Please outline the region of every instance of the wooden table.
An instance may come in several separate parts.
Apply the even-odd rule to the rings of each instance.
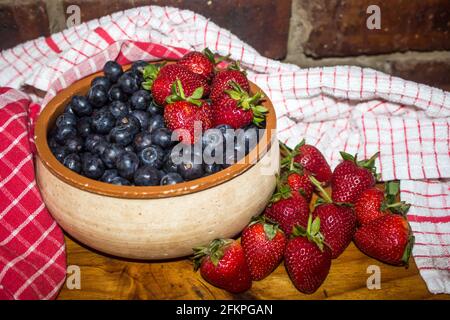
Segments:
[[[352,243],[342,255],[332,263],[331,271],[325,282],[317,292],[311,295],[306,295],[297,291],[290,281],[282,264],[267,278],[258,282],[254,282],[251,290],[242,294],[235,295],[214,287],[203,280],[199,273],[194,273],[191,262],[187,259],[182,259],[160,262],[145,262],[133,261],[111,257],[94,251],[78,243],[66,236],[68,265],[76,265],[80,267],[81,273],[81,290],[69,290],[65,285],[60,293],[59,299],[450,299],[450,295],[434,295],[429,293],[412,259],[408,269],[401,267],[394,267],[383,264],[362,254]],[[371,275],[366,272],[369,265],[378,265],[381,270],[381,290],[369,290],[366,286],[367,278]]]

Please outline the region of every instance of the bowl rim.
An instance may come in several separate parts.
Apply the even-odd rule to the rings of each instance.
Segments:
[[[76,188],[89,192],[110,197],[133,199],[145,199],[164,198],[189,194],[207,189],[224,183],[243,173],[249,169],[267,153],[269,152],[274,138],[273,134],[276,129],[276,115],[272,102],[257,85],[249,81],[251,92],[261,91],[265,97],[263,104],[269,111],[266,116],[266,129],[257,146],[251,151],[239,162],[234,164],[229,167],[211,175],[173,185],[161,186],[119,186],[88,178],[69,169],[59,162],[50,150],[47,140],[47,135],[51,122],[53,126],[56,118],[61,112],[72,96],[84,91],[90,84],[93,78],[104,74],[100,71],[78,80],[66,88],[57,93],[41,112],[36,122],[34,136],[38,159],[50,172],[61,180]],[[132,64],[123,65],[124,70],[128,70]],[[161,63],[161,60],[148,63]]]

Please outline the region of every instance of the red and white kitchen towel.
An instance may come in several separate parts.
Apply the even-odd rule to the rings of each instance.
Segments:
[[[339,150],[367,157],[379,150],[381,154],[376,164],[384,180],[401,179],[401,198],[412,204],[408,217],[416,238],[416,243],[413,253],[418,268],[430,291],[434,293],[450,293],[450,157],[449,152],[450,130],[450,92],[408,81],[366,68],[343,66],[305,69],[265,58],[235,36],[194,12],[164,7],[148,6],[116,13],[66,30],[46,38],[39,38],[0,53],[0,86],[13,88],[0,90],[0,298],[27,299],[37,298],[41,299],[54,298],[64,279],[65,251],[61,231],[48,214],[36,188],[32,165],[31,144],[28,138],[39,106],[31,101],[40,103],[43,107],[58,91],[84,76],[100,70],[106,61],[114,59],[124,64],[136,60],[176,59],[188,51],[208,47],[222,55],[231,54],[232,59],[241,60],[251,80],[257,83],[269,96],[277,111],[279,139],[292,146],[303,137],[320,149],[334,167],[339,161]],[[16,91],[27,85],[48,92],[43,99]]]

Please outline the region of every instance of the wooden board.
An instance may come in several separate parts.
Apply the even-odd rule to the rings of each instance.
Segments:
[[[253,283],[251,290],[241,294],[232,294],[208,284],[199,274],[193,271],[191,261],[185,259],[151,262],[134,261],[108,256],[90,249],[66,236],[68,265],[76,265],[80,267],[81,281],[81,289],[75,289],[69,290],[65,285],[59,295],[58,299],[446,299],[450,300],[450,295],[432,295],[427,289],[412,258],[408,269],[386,265],[364,255],[352,243],[340,257],[332,262],[331,271],[323,285],[313,295],[306,295],[298,292],[292,284],[282,263],[268,278]],[[366,272],[369,265],[376,265],[380,267],[381,275],[381,290],[368,290],[366,283],[370,274]]]
[[[291,283],[283,265],[279,266],[268,278],[258,282],[254,282],[251,290],[242,294],[230,294],[225,291],[212,286],[202,279],[198,272],[193,273],[191,261],[184,259],[165,262],[139,262],[109,257],[90,250],[66,237],[68,257],[68,265],[78,265],[81,270],[81,290],[69,290],[65,285],[58,298],[63,299],[450,299],[450,295],[434,295],[429,293],[412,260],[409,269],[385,265],[364,255],[352,243],[339,258],[333,261],[330,274],[325,282],[317,292],[311,295],[300,294]],[[366,286],[368,265],[379,265],[381,270],[381,290],[369,290]]]

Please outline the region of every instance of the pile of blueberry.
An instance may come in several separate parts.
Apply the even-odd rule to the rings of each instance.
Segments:
[[[165,127],[162,108],[154,102],[150,91],[142,89],[142,71],[148,62],[136,61],[126,73],[119,64],[110,60],[104,67],[104,76],[99,76],[93,79],[88,93],[84,96],[79,95],[73,96],[63,112],[56,120],[55,127],[49,132],[48,139],[49,147],[56,158],[69,169],[89,178],[117,185],[134,185],[138,186],[169,185],[195,179],[218,172],[238,160],[238,154],[246,154],[256,145],[246,138],[259,129],[253,125],[243,129],[244,143],[236,143],[236,137],[229,134],[231,127],[224,125],[216,127],[222,135],[220,141],[224,143],[232,138],[236,150],[231,159],[224,159],[223,163],[206,163],[202,160],[198,161],[201,155],[196,148],[192,148],[190,155],[180,163],[174,163],[172,155],[174,148],[180,142],[172,141],[172,132]],[[217,134],[208,134],[207,130],[202,137],[200,151],[204,150],[210,144],[218,143]]]

